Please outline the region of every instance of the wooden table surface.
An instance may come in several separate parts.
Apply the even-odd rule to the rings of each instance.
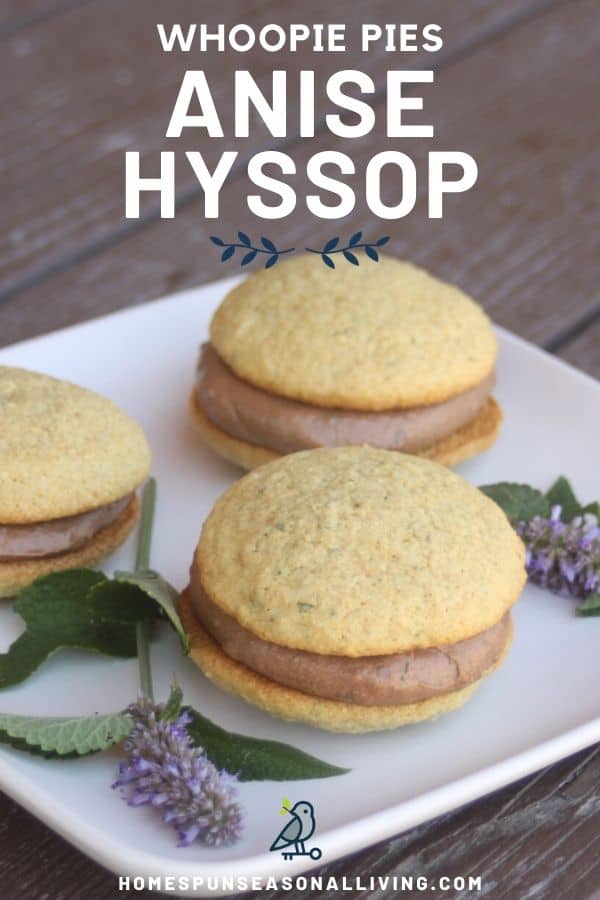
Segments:
[[[355,180],[359,200],[354,214],[338,223],[319,221],[302,207],[270,231],[289,247],[363,229],[370,235],[390,234],[392,252],[411,258],[461,286],[481,301],[496,321],[594,375],[600,375],[600,117],[598,110],[600,15],[596,0],[418,0],[327,3],[305,0],[300,6],[275,0],[226,0],[202,4],[181,0],[0,0],[2,99],[0,170],[3,227],[0,236],[0,346],[229,274],[207,238],[217,227],[203,218],[203,199],[190,171],[179,165],[177,179],[178,212],[173,220],[159,220],[155,197],[144,195],[140,220],[124,220],[123,175],[125,149],[139,149],[149,174],[155,174],[161,149],[198,149],[213,163],[224,146],[192,132],[171,146],[163,136],[184,68],[205,68],[220,110],[231,124],[231,84],[222,67],[246,67],[265,81],[274,67],[315,68],[317,84],[338,68],[355,67],[369,72],[376,81],[378,123],[384,107],[385,69],[435,67],[435,86],[423,91],[439,148],[468,150],[479,162],[479,185],[469,193],[448,198],[443,221],[426,217],[424,163],[428,141],[411,140],[409,151],[416,159],[420,179],[417,209],[405,220],[383,223],[367,214],[359,176]],[[600,898],[600,751],[593,747],[491,796],[322,869],[323,874],[481,875],[484,897],[507,898]],[[244,55],[160,53],[155,22],[279,24],[346,21],[349,35],[360,21],[441,23],[446,44],[440,53],[347,55],[299,53],[281,58],[257,50]],[[87,859],[4,796],[0,800],[0,879],[3,895],[14,900],[103,900],[118,895],[115,877]],[[240,157],[222,195],[218,232],[257,231],[244,199],[249,187],[244,163],[256,151],[276,145],[295,156],[299,173],[293,182],[301,197],[307,190],[302,165],[317,150],[338,148],[352,154],[360,174],[370,156],[389,145],[378,131],[349,145],[320,129],[312,141],[297,139],[297,97],[292,97],[288,139],[273,139],[260,128],[236,144]],[[393,890],[362,893],[363,897],[392,898]],[[431,898],[467,896],[458,892],[430,891]],[[388,185],[389,202],[395,199],[395,186]]]

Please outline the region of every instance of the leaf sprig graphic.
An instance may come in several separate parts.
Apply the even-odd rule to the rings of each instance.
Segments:
[[[276,264],[282,255],[293,252],[295,248],[288,248],[280,251],[276,246],[273,241],[263,236],[259,239],[262,246],[255,246],[248,235],[241,231],[237,231],[238,242],[227,242],[217,236],[211,236],[210,239],[216,246],[223,248],[220,261],[225,262],[233,257],[234,253],[238,249],[245,251],[240,264],[241,266],[245,266],[252,262],[260,254],[268,255],[264,268],[266,269],[270,268]]]
[[[364,249],[366,256],[374,262],[379,262],[379,255],[376,248],[384,246],[390,240],[390,236],[383,236],[374,242],[362,241],[363,235],[363,231],[357,231],[350,239],[346,246],[339,246],[340,242],[340,237],[335,237],[326,242],[322,249],[317,249],[306,247],[307,252],[319,254],[324,264],[333,269],[335,268],[335,263],[331,255],[341,253],[346,261],[356,266],[359,266],[359,260],[354,251]]]

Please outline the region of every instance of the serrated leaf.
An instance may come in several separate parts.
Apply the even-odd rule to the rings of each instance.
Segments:
[[[381,247],[379,246],[383,246],[389,242],[390,238],[390,236],[383,236],[376,241],[376,246]]]
[[[221,256],[221,261],[224,262],[231,258],[235,251],[235,246],[231,245],[225,249]]]
[[[38,747],[33,745],[29,745],[22,739],[12,737],[6,732],[0,730],[0,744],[5,744],[16,750],[46,759],[50,759],[57,758],[57,754],[52,751],[43,751]],[[79,755],[75,753],[67,753],[61,755],[60,759],[70,759],[75,758]]]
[[[329,267],[333,269],[335,269],[335,264],[331,257],[324,253],[322,254],[321,255],[322,261]]]
[[[245,254],[241,262],[241,266],[245,266],[254,260],[257,254],[257,250],[253,250],[246,254]]]
[[[352,253],[348,250],[344,250],[343,253],[344,258],[353,265],[357,266],[359,265],[359,261],[355,254]]]
[[[224,246],[224,241],[220,238],[217,236],[210,236],[210,240],[214,244],[218,246]]]
[[[295,780],[327,777],[344,774],[349,770],[330,765],[304,752],[279,742],[249,737],[227,731],[211,722],[194,709],[185,707],[192,720],[187,729],[194,743],[203,748],[210,760],[219,768],[238,775],[240,781],[263,780]]]
[[[373,246],[365,246],[365,252],[367,257],[376,262],[380,261],[379,260],[379,255]]]
[[[576,609],[577,614],[585,617],[600,616],[600,593],[596,592],[587,597]]]
[[[160,574],[153,570],[143,570],[136,572],[118,571],[114,573],[114,581],[135,586],[155,602],[168,619],[180,638],[183,650],[186,654],[189,649],[189,641],[182,624],[177,609],[179,594],[176,589],[163,578]]]
[[[335,237],[327,241],[323,249],[323,253],[327,253],[331,251],[338,245],[339,241],[339,237]]]
[[[358,243],[361,239],[363,235],[362,231],[358,231],[351,237],[349,242],[349,246],[353,246]]]
[[[272,241],[267,238],[263,236],[260,240],[263,245],[266,249],[272,253],[277,253],[277,249],[275,245]]]
[[[30,585],[20,591],[13,609],[27,622],[34,619],[40,625],[47,624],[52,625],[56,624],[56,616],[61,614],[62,607],[66,607],[71,615],[70,621],[73,622],[73,614],[77,617],[75,621],[87,620],[87,612],[80,608],[81,601],[90,589],[108,583],[108,577],[101,572],[84,568],[80,568],[51,574],[39,578]]]
[[[588,504],[581,509],[581,514],[588,513],[594,515],[600,522],[600,502],[595,501]]]
[[[274,254],[268,258],[265,264],[265,269],[272,268],[278,260],[278,255]]]
[[[241,243],[245,245],[245,246],[249,246],[251,245],[251,241],[248,235],[242,231],[238,231],[238,237]]]
[[[557,505],[561,505],[561,517],[562,521],[568,523],[574,518],[582,513],[582,507],[575,495],[570,483],[564,476],[560,476],[546,493],[546,497],[551,507]]]
[[[511,522],[529,521],[537,515],[547,517],[550,512],[550,504],[547,498],[539,491],[528,485],[508,482],[501,482],[496,484],[480,486],[480,490],[498,504],[503,510]]]
[[[171,691],[160,718],[165,721],[173,721],[179,716],[181,709],[183,698],[183,692],[181,688],[177,683],[173,683],[171,687]]]
[[[80,717],[36,717],[4,714],[0,714],[0,740],[20,749],[28,749],[48,755],[59,756],[85,755],[103,750],[121,741],[129,735],[133,726],[132,717],[125,713]]]
[[[86,569],[75,569],[42,577],[19,593],[14,609],[25,621],[26,629],[0,657],[0,688],[5,688],[21,682],[34,671],[53,653],[64,648],[78,648],[124,658],[135,657],[136,651],[135,623],[141,614],[152,615],[151,607],[145,602],[139,605],[139,592],[128,589],[119,593],[107,588],[111,583],[102,573]]]
[[[125,579],[121,583],[116,580],[108,580],[94,586],[80,600],[81,611],[85,611],[86,620],[98,624],[109,624],[134,625],[140,621],[149,621],[156,617],[155,599],[135,585],[127,583]]]

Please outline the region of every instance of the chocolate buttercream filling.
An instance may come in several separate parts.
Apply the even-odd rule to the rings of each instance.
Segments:
[[[420,649],[402,653],[354,658],[319,654],[280,646],[260,638],[245,628],[211,601],[192,569],[190,595],[194,609],[203,626],[229,657],[277,683],[317,697],[367,706],[401,705],[418,702],[458,690],[478,680],[499,660],[510,637],[512,625],[509,612],[491,628],[466,640],[438,648]]]
[[[209,342],[201,347],[196,379],[196,395],[201,408],[212,422],[232,437],[283,453],[288,453],[309,448],[366,444],[379,448],[415,452],[429,448],[473,420],[484,406],[495,384],[494,371],[478,385],[441,403],[407,409],[374,412],[323,408],[269,393],[239,378],[224,362]]]
[[[0,525],[0,563],[20,559],[32,559],[48,557],[77,549],[90,541],[96,534],[116,521],[132,500],[133,494],[128,495],[110,504],[73,516],[59,518],[48,521],[23,525]]]

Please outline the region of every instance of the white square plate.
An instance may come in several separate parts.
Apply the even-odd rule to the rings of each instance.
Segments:
[[[181,657],[175,638],[165,629],[152,651],[156,695],[166,697],[173,672],[183,686],[187,702],[227,729],[287,742],[333,763],[350,768],[352,773],[328,779],[285,783],[247,783],[239,790],[246,813],[245,836],[239,844],[225,849],[176,848],[176,837],[150,808],[129,809],[110,786],[116,775],[118,756],[105,754],[76,761],[45,762],[9,749],[0,750],[0,787],[68,840],[115,873],[196,878],[195,896],[208,894],[207,876],[291,876],[316,864],[307,857],[286,861],[268,848],[284,821],[279,814],[282,798],[311,800],[316,810],[317,840],[325,863],[465,803],[600,739],[600,694],[589,686],[600,683],[600,619],[577,618],[573,602],[529,586],[515,607],[516,640],[504,666],[484,683],[464,708],[438,720],[385,733],[360,736],[335,735],[276,720],[211,686],[191,662]],[[239,476],[239,471],[216,458],[197,438],[187,422],[186,409],[199,343],[206,337],[210,315],[233,280],[219,282],[0,350],[0,363],[23,366],[69,379],[111,397],[142,423],[152,443],[159,498],[151,563],[179,588],[184,586],[201,525],[216,498]],[[544,488],[564,472],[584,501],[600,496],[596,452],[600,439],[600,384],[499,328],[500,352],[497,396],[506,411],[505,427],[497,444],[483,456],[459,467],[463,475],[476,484],[515,479]],[[119,661],[80,652],[62,652],[46,663],[25,684],[0,693],[0,710],[24,714],[66,715],[119,710],[137,695],[137,661]],[[1,651],[18,635],[23,624],[7,605],[0,610]],[[106,571],[133,565],[134,539],[105,564]]]

